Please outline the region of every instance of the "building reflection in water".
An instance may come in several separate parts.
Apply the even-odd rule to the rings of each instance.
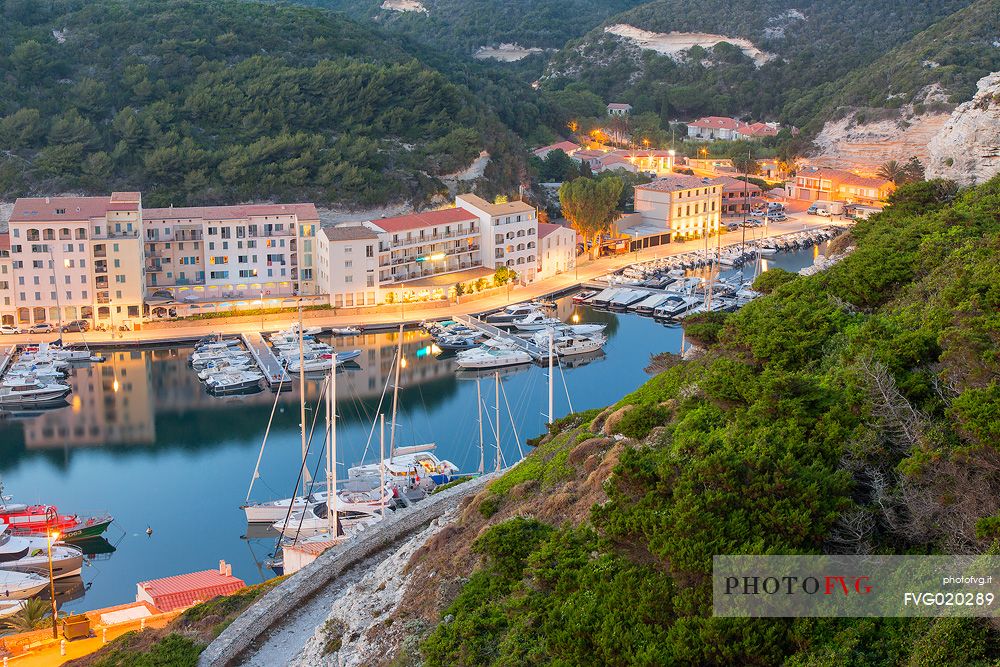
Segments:
[[[152,445],[156,443],[156,414],[179,415],[194,411],[210,411],[215,407],[270,406],[275,396],[269,391],[240,396],[214,397],[209,395],[188,362],[191,347],[174,347],[110,352],[106,362],[76,368],[69,380],[73,388],[69,406],[17,419],[23,425],[25,445],[29,449]],[[355,362],[338,374],[338,394],[345,400],[371,400],[375,405],[392,373],[399,333],[392,332],[335,338],[334,343],[339,350],[362,349],[362,354]],[[401,388],[406,389],[444,379],[455,380],[452,361],[436,359],[432,339],[422,331],[408,330],[403,333],[403,352],[406,362],[401,371]],[[322,378],[307,377],[306,400],[316,401]],[[297,382],[293,390],[282,395],[282,402],[292,404],[298,401]],[[265,413],[259,428],[265,428]],[[448,394],[447,385],[442,385],[442,391]]]

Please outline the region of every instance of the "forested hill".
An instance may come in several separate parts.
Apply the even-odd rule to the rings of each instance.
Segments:
[[[546,49],[559,49],[570,39],[581,36],[605,19],[646,0],[486,0],[421,0],[426,11],[399,12],[382,8],[383,0],[300,0],[305,3],[341,10],[356,18],[370,18],[394,32],[407,35],[434,48],[457,52],[470,56],[480,47],[510,43]]]
[[[492,110],[467,89],[414,59],[391,38],[338,14],[317,9],[231,0],[57,0],[45,3],[5,0],[0,45],[0,198],[32,192],[142,190],[147,204],[228,202],[264,198],[307,198],[319,202],[366,203],[428,197],[442,189],[435,177],[466,167],[484,148],[501,155],[518,143]],[[517,157],[504,175],[508,181],[496,187],[517,186]]]
[[[687,337],[705,352],[685,362],[672,355],[659,361],[661,373],[614,406],[568,417],[553,426],[530,455],[476,497],[446,534],[421,549],[408,566],[409,576],[447,591],[430,628],[412,619],[408,605],[427,607],[425,586],[401,605],[392,627],[411,628],[426,665],[807,665],[995,666],[1000,658],[1000,631],[986,618],[727,619],[712,616],[712,557],[717,554],[995,554],[1000,540],[1000,359],[1000,177],[956,196],[954,184],[938,181],[903,186],[885,212],[859,224],[836,244],[854,251],[832,269],[806,278],[775,269],[762,274],[754,286],[769,294],[733,314],[702,315],[685,322]]]
[[[695,4],[681,0],[656,0],[615,16],[582,39],[571,43],[551,60],[548,85],[558,87],[569,81],[580,81],[605,98],[628,100],[641,111],[656,111],[666,118],[684,118],[706,114],[739,115],[776,119],[802,126],[826,109],[841,86],[837,81],[857,71],[885,91],[885,76],[875,77],[869,65],[894,48],[907,43],[922,31],[953,15],[957,18],[944,26],[962,23],[959,12],[974,2],[970,0],[881,0],[863,3],[852,0],[706,0]],[[704,49],[697,47],[685,58],[676,59],[639,48],[629,41],[604,32],[605,26],[623,24],[654,32],[701,32],[746,39],[772,57],[757,67],[752,59],[730,44]],[[963,31],[995,35],[998,12],[994,8],[992,17],[984,10],[980,25],[964,25]],[[963,54],[963,62],[979,72],[990,54],[982,53],[970,62],[966,45],[945,39]],[[922,61],[912,47],[899,55],[919,69]],[[976,5],[997,7],[996,0],[977,0]],[[932,81],[948,78],[931,75],[922,78]]]

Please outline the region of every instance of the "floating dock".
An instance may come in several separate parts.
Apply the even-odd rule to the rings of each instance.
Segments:
[[[291,379],[282,365],[275,355],[272,348],[264,339],[262,333],[252,333],[248,334],[241,334],[242,341],[255,360],[271,390],[279,390]]]
[[[469,315],[456,315],[454,319],[495,339],[499,339],[509,343],[514,347],[526,352],[536,360],[547,358],[548,350],[541,348],[532,342]]]

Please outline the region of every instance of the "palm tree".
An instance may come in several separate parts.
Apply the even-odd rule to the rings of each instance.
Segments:
[[[27,632],[36,629],[46,622],[46,618],[49,612],[49,604],[45,601],[35,598],[26,601],[24,606],[20,611],[13,615],[4,619],[0,625],[0,627],[17,632]]]
[[[891,160],[882,164],[876,172],[879,177],[892,182],[896,185],[900,185],[907,180],[907,172],[906,167],[895,160]]]

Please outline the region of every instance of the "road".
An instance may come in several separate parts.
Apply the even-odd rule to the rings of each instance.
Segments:
[[[516,286],[505,292],[479,299],[453,304],[446,308],[429,308],[416,304],[406,304],[397,309],[384,309],[361,316],[353,314],[309,317],[308,326],[336,326],[388,324],[436,319],[462,314],[471,314],[501,308],[510,303],[529,300],[567,289],[628,265],[647,260],[705,249],[704,239],[680,243],[673,243],[632,253],[592,260],[581,257],[577,271],[568,272],[525,286]],[[145,328],[141,331],[116,333],[106,332],[69,333],[63,335],[65,343],[110,343],[119,342],[136,343],[162,341],[174,337],[193,337],[217,333],[234,334],[260,330],[260,322],[235,322],[220,318],[205,320],[192,320],[166,328]],[[798,212],[791,214],[787,220],[769,225],[766,232],[761,229],[747,229],[746,239],[776,236],[845,223]],[[0,340],[0,347],[20,343],[56,340],[57,334],[37,335],[4,335]],[[292,325],[298,318],[293,311],[282,317],[267,316],[267,330],[276,330]],[[743,239],[742,230],[724,234],[721,241],[722,246],[738,245]],[[716,239],[709,239],[709,248],[719,243]]]

